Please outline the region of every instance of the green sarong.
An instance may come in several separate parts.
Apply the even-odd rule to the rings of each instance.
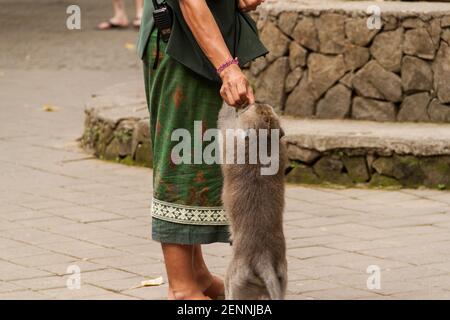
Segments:
[[[157,33],[155,30],[149,39],[144,57],[144,73],[148,106],[150,115],[150,130],[153,149],[153,189],[152,212],[152,236],[154,240],[164,243],[193,244],[203,244],[217,242],[229,242],[228,223],[226,215],[222,208],[221,195],[223,179],[219,164],[194,164],[193,158],[190,164],[175,164],[179,161],[172,156],[172,149],[181,142],[171,138],[175,129],[185,129],[190,135],[194,147],[194,136],[202,135],[207,129],[217,128],[218,115],[223,102],[219,92],[220,85],[195,73],[164,53],[166,44],[160,40],[159,62],[155,71],[153,67],[157,52]],[[210,142],[202,143],[202,149],[206,147]]]

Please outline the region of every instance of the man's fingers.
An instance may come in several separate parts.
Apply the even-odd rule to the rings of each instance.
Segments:
[[[243,80],[242,82],[238,83],[237,88],[240,99],[241,104],[249,103],[248,102],[247,86],[246,84]]]
[[[236,100],[234,98],[232,93],[228,90],[226,90],[225,93],[226,97],[226,101],[228,105],[233,106],[233,107],[236,106]]]
[[[245,1],[243,0],[239,0],[239,3],[238,4],[239,8],[245,10],[246,6],[247,6]]]
[[[242,11],[246,12],[256,10],[259,5],[265,1],[266,0],[239,0],[239,7]]]
[[[257,8],[260,4],[258,3],[254,3],[256,4],[253,4],[248,7],[247,8],[248,11],[252,11],[257,9]]]
[[[227,89],[223,85],[220,91],[220,94],[223,99],[228,105],[232,106],[234,105],[234,101],[230,95]]]
[[[255,103],[255,99],[253,90],[251,86],[249,84],[247,88],[247,93],[248,101],[249,105],[251,105]]]
[[[239,93],[237,86],[238,85],[234,85],[231,90],[232,95],[236,105],[238,106],[242,104],[243,102],[243,101],[240,96]]]

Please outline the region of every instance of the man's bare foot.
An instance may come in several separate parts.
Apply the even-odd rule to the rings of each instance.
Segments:
[[[223,280],[216,276],[211,275],[210,274],[208,278],[198,279],[200,288],[205,288],[202,290],[205,295],[214,300],[223,300],[225,295],[225,291],[224,284]]]
[[[211,300],[211,299],[200,291],[196,290],[186,291],[175,291],[170,288],[169,287],[168,300]]]

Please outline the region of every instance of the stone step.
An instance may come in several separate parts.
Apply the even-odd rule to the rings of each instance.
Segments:
[[[323,152],[338,149],[356,149],[373,150],[381,154],[408,154],[420,156],[450,155],[450,125],[446,124],[426,123],[403,123],[345,120],[336,120],[298,119],[291,117],[282,117],[284,128],[289,142],[305,148],[313,149]]]
[[[293,168],[288,177],[288,182],[312,184],[329,184],[349,186],[416,187],[424,186],[442,189],[450,188],[450,124],[381,122],[352,120],[331,120],[301,119],[284,116],[282,122],[285,131],[289,154]],[[86,110],[85,130],[82,139],[82,145],[100,158],[110,160],[151,167],[152,163],[148,113],[145,101],[144,90],[140,82],[121,84],[110,88],[96,95],[87,103]]]
[[[426,123],[385,123],[370,121],[342,120],[315,120],[297,119],[290,117],[283,117],[283,124],[288,145],[289,155],[294,164],[294,168],[287,178],[291,182],[297,182],[315,184],[327,183],[350,186],[357,185],[366,185],[380,187],[415,187],[424,186],[441,189],[450,188],[450,125]]]

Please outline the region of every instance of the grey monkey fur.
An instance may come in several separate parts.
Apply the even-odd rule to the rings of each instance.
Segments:
[[[251,105],[241,112],[225,104],[220,112],[218,124],[224,138],[226,129],[280,129],[281,135],[270,135],[267,139],[279,139],[279,168],[275,175],[261,175],[261,164],[222,164],[222,170],[224,177],[224,183],[222,197],[224,207],[229,217],[231,236],[233,247],[232,259],[228,267],[225,279],[225,292],[227,300],[244,300],[266,298],[277,300],[284,299],[287,285],[287,271],[286,248],[283,230],[283,214],[285,202],[284,196],[285,190],[284,169],[287,164],[287,156],[286,147],[281,136],[285,134],[281,130],[279,119],[271,106],[263,104]],[[248,160],[248,148],[249,140],[246,139],[246,155]],[[226,153],[224,140],[222,143],[223,153]]]

